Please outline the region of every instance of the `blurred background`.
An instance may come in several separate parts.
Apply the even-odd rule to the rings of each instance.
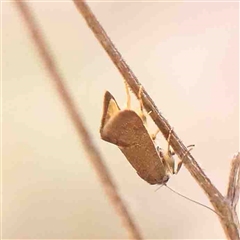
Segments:
[[[238,151],[239,137],[239,103],[238,60],[239,46],[238,3],[228,2],[168,2],[89,2],[90,6],[124,58],[163,114],[186,145],[196,144],[192,154],[218,189],[224,194],[226,193],[229,171],[232,157]],[[3,238],[52,238],[124,239],[128,236],[120,221],[105,195],[94,170],[85,155],[74,128],[42,64],[17,11],[11,2],[2,2],[2,65],[3,157],[2,161],[3,193]],[[157,186],[151,186],[140,178],[117,147],[101,140],[99,132],[104,91],[109,90],[114,96],[121,107],[126,106],[126,95],[122,77],[99,44],[72,2],[30,2],[31,8],[42,28],[63,75],[90,132],[93,140],[100,149],[119,191],[145,238],[160,239],[217,239],[225,237],[217,216],[211,212],[174,194],[164,187],[156,192]],[[168,185],[179,192],[204,204],[211,206],[206,196],[184,167],[179,173],[171,178]],[[157,140],[161,147],[165,148],[167,143],[159,133]],[[149,125],[153,132],[157,129],[149,118]],[[138,104],[133,95],[133,108],[138,109]]]

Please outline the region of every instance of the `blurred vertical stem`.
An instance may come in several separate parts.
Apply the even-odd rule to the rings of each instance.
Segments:
[[[56,61],[51,54],[49,46],[44,38],[43,33],[37,23],[26,2],[22,0],[15,0],[14,2],[26,25],[32,40],[48,73],[57,92],[62,101],[66,108],[68,115],[72,121],[73,125],[74,125],[79,138],[81,141],[86,154],[96,172],[103,187],[110,201],[114,207],[117,213],[122,220],[124,226],[127,230],[130,238],[137,239],[142,239],[140,232],[136,226],[127,209],[123,201],[117,191],[117,188],[112,179],[104,163],[104,161],[98,149],[94,144],[82,120],[81,116],[73,99],[65,83],[65,79],[61,75],[58,67]]]

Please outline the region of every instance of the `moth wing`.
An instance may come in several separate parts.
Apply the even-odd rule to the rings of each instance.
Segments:
[[[141,136],[141,131],[143,127],[144,127],[141,119],[134,111],[130,110],[121,110],[123,111],[119,111],[113,115],[103,124],[101,129],[100,130],[101,135],[102,139],[117,145],[120,147],[124,147],[129,146],[134,144],[138,144],[139,139]],[[148,135],[148,132],[144,132],[145,135]]]
[[[139,176],[151,184],[154,184],[162,182],[162,178],[165,177],[165,171],[159,155],[151,138],[140,117],[134,111],[130,110],[121,110],[111,118],[109,120],[102,129],[101,136],[103,139],[107,141],[117,145],[124,154],[130,163],[135,169]]]
[[[110,92],[106,91],[104,96],[103,113],[101,123],[100,129],[100,133],[108,121],[120,111],[120,109],[115,99]]]

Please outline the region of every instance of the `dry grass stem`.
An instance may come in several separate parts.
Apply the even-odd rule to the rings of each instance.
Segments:
[[[170,144],[179,158],[185,157],[183,162],[185,166],[207,195],[216,212],[218,212],[220,217],[220,221],[228,239],[236,240],[240,238],[238,219],[235,211],[226,199],[211,182],[190,153],[186,154],[187,148],[173,130]],[[76,7],[86,21],[89,27],[93,32],[98,40],[120,72],[136,96],[137,96],[141,85],[138,80],[124,60],[98,21],[85,1],[81,1],[73,0]],[[147,112],[150,112],[150,115],[166,139],[167,139],[169,132],[172,128],[165,118],[161,114],[144,88],[142,88],[142,96],[143,104]],[[238,186],[239,188],[239,181]]]
[[[36,48],[40,55],[41,59],[45,65],[47,71],[50,76],[50,78],[53,82],[56,89],[74,125],[78,135],[81,141],[88,158],[92,164],[107,195],[119,216],[121,217],[123,224],[127,230],[130,238],[137,239],[141,239],[141,235],[122,200],[119,195],[117,191],[116,187],[106,167],[99,151],[92,141],[90,136],[78,112],[77,107],[72,98],[70,93],[66,87],[64,78],[61,75],[57,66],[56,62],[50,53],[50,50],[37,23],[26,2],[17,0],[15,0],[15,4],[23,19],[25,23],[33,41]]]
[[[227,193],[227,197],[231,205],[235,210],[239,199],[240,189],[240,153],[239,153],[234,156],[234,157],[231,164],[231,168],[229,178],[228,189]]]

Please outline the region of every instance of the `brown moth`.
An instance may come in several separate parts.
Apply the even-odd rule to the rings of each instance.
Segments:
[[[184,198],[202,206],[212,211],[221,217],[223,217],[220,214],[207,206],[182,195],[166,185],[166,183],[169,179],[170,175],[178,173],[182,165],[182,160],[177,164],[177,168],[175,171],[175,161],[173,157],[174,153],[170,149],[169,143],[172,131],[170,129],[168,140],[168,148],[166,152],[155,146],[154,140],[156,136],[156,134],[152,136],[146,128],[144,124],[146,118],[143,113],[143,105],[141,99],[141,95],[139,94],[140,107],[141,111],[139,115],[134,111],[129,109],[130,96],[127,88],[128,104],[128,109],[121,110],[113,96],[107,91],[104,97],[104,102],[103,113],[100,130],[100,134],[102,139],[118,146],[133,167],[137,172],[139,176],[150,184],[157,184],[164,185],[172,191]],[[194,145],[189,145],[186,154],[189,153]],[[140,92],[141,94],[141,87]]]
[[[168,150],[165,154],[160,148],[156,148],[154,141],[144,124],[143,111],[139,116],[135,111],[128,109],[121,110],[111,93],[107,91],[104,96],[103,113],[100,130],[100,134],[102,139],[118,146],[129,162],[137,172],[139,176],[150,184],[165,184],[169,179],[170,174],[176,174],[179,170],[181,166],[181,161],[175,172],[175,161],[173,158],[173,154],[170,150],[170,147],[168,143]],[[127,96],[129,101],[129,92]],[[171,130],[169,136],[171,135]]]

